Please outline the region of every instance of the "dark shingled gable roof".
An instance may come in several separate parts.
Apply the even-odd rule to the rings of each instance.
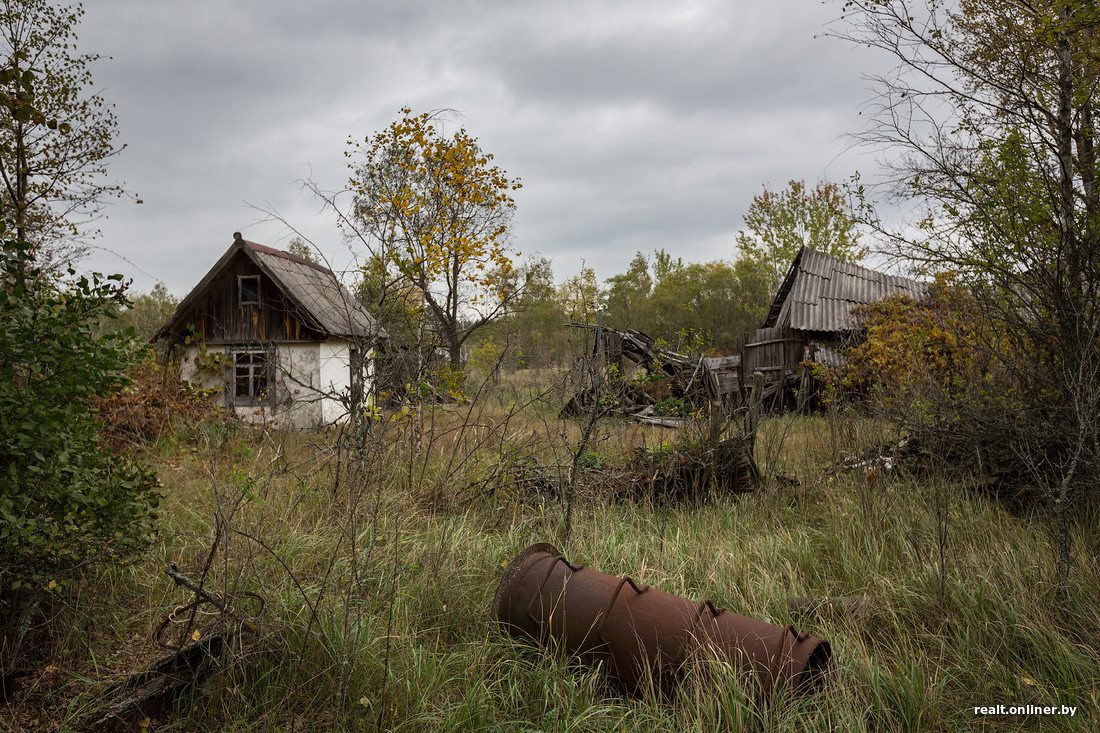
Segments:
[[[154,336],[154,341],[168,333],[175,323],[238,252],[244,252],[286,295],[299,309],[303,318],[313,327],[327,336],[347,338],[363,338],[382,333],[375,320],[366,310],[343,286],[332,271],[318,264],[290,253],[243,239],[239,233],[234,233],[234,243],[205,276],[180,303],[170,319]]]
[[[803,247],[795,258],[774,300],[763,327],[785,326],[795,330],[819,332],[832,332],[852,330],[856,324],[851,312],[854,306],[877,302],[895,293],[903,293],[914,299],[922,298],[928,290],[925,284],[907,278],[889,275],[857,265],[844,262],[834,257],[815,250]]]

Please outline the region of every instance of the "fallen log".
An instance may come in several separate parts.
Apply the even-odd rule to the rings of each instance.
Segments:
[[[132,674],[109,690],[106,697],[112,701],[105,706],[98,706],[74,726],[79,730],[100,731],[111,725],[117,725],[139,714],[150,715],[152,708],[160,705],[185,688],[200,684],[218,671],[226,651],[238,637],[236,632],[243,631],[256,636],[259,632],[257,626],[251,620],[240,617],[225,599],[207,590],[181,573],[175,563],[170,563],[164,571],[178,585],[192,591],[198,600],[179,608],[164,619],[154,635],[159,642],[162,633],[172,622],[175,616],[204,604],[209,604],[221,611],[222,623],[231,618],[236,621],[205,635],[195,630],[191,641],[158,660],[147,669]],[[260,601],[262,611],[263,599],[252,593],[245,594]]]
[[[150,714],[150,707],[157,706],[177,692],[188,686],[198,684],[216,670],[222,652],[234,637],[229,631],[223,631],[190,643],[173,653],[161,658],[148,669],[132,674],[107,695],[114,698],[108,706],[98,708],[84,718],[76,727],[81,730],[98,731],[133,716]]]
[[[631,415],[632,418],[644,423],[666,428],[674,429],[682,427],[687,419],[680,417],[659,415],[653,410],[652,406],[648,406],[642,410]]]

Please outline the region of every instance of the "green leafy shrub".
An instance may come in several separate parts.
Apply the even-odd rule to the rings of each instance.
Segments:
[[[93,399],[120,391],[127,383],[125,371],[134,355],[132,335],[115,332],[98,336],[100,319],[126,304],[120,277],[76,277],[72,269],[65,281],[45,275],[34,263],[26,245],[4,241],[0,293],[0,590],[59,580],[92,562],[129,557],[145,548],[153,537],[158,499],[156,478],[150,469],[101,447]]]
[[[687,417],[692,413],[693,409],[691,403],[684,399],[677,397],[671,396],[658,402],[653,405],[653,412],[660,416],[683,417]]]
[[[581,466],[588,470],[594,470],[598,471],[603,469],[605,464],[605,457],[597,451],[587,451],[582,457]]]
[[[657,464],[664,463],[671,459],[676,450],[676,445],[666,441],[649,448],[645,451],[646,458],[651,462]]]

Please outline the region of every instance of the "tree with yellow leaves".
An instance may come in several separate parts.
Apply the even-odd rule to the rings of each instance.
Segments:
[[[349,141],[352,175],[350,187],[355,196],[353,216],[358,228],[379,246],[371,257],[391,264],[393,278],[413,286],[422,298],[427,313],[453,367],[461,366],[461,348],[471,335],[503,313],[509,300],[518,295],[507,286],[517,253],[512,250],[509,233],[515,204],[511,194],[521,185],[492,163],[493,156],[482,151],[477,140],[461,128],[448,137],[442,130],[436,113],[413,114],[410,108],[402,108],[400,119],[361,142]]]

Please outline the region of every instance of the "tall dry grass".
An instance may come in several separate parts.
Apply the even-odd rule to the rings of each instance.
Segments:
[[[555,396],[537,383],[504,382],[471,402],[373,419],[354,433],[291,434],[210,424],[168,443],[155,459],[166,491],[161,542],[143,563],[107,570],[56,591],[38,667],[0,707],[0,725],[15,731],[65,729],[100,704],[112,685],[160,654],[151,637],[166,614],[192,599],[161,571],[170,561],[258,623],[259,636],[240,635],[217,675],[123,727],[165,730],[475,730],[579,731],[594,730],[1095,730],[1100,724],[1098,517],[1086,512],[1075,526],[1072,594],[1063,602],[1057,597],[1055,552],[1043,517],[1011,514],[966,486],[965,477],[909,477],[872,470],[837,471],[837,460],[891,436],[888,428],[851,415],[835,419],[787,417],[764,421],[756,456],[768,478],[751,494],[718,498],[701,505],[609,501],[599,484],[609,467],[635,450],[678,440],[673,431],[602,421],[574,507],[570,537],[563,539],[563,487],[579,427],[556,419]],[[489,608],[504,565],[535,541],[555,541],[569,559],[611,574],[626,574],[670,592],[714,601],[739,613],[826,637],[834,647],[834,666],[821,693],[757,701],[721,662],[690,674],[674,699],[624,697],[602,672],[496,632]],[[792,616],[785,601],[794,595],[869,595],[870,610],[860,618]],[[1077,715],[1034,718],[974,715],[975,705],[1075,705]],[[223,619],[208,608],[170,623],[165,637],[213,633]]]

